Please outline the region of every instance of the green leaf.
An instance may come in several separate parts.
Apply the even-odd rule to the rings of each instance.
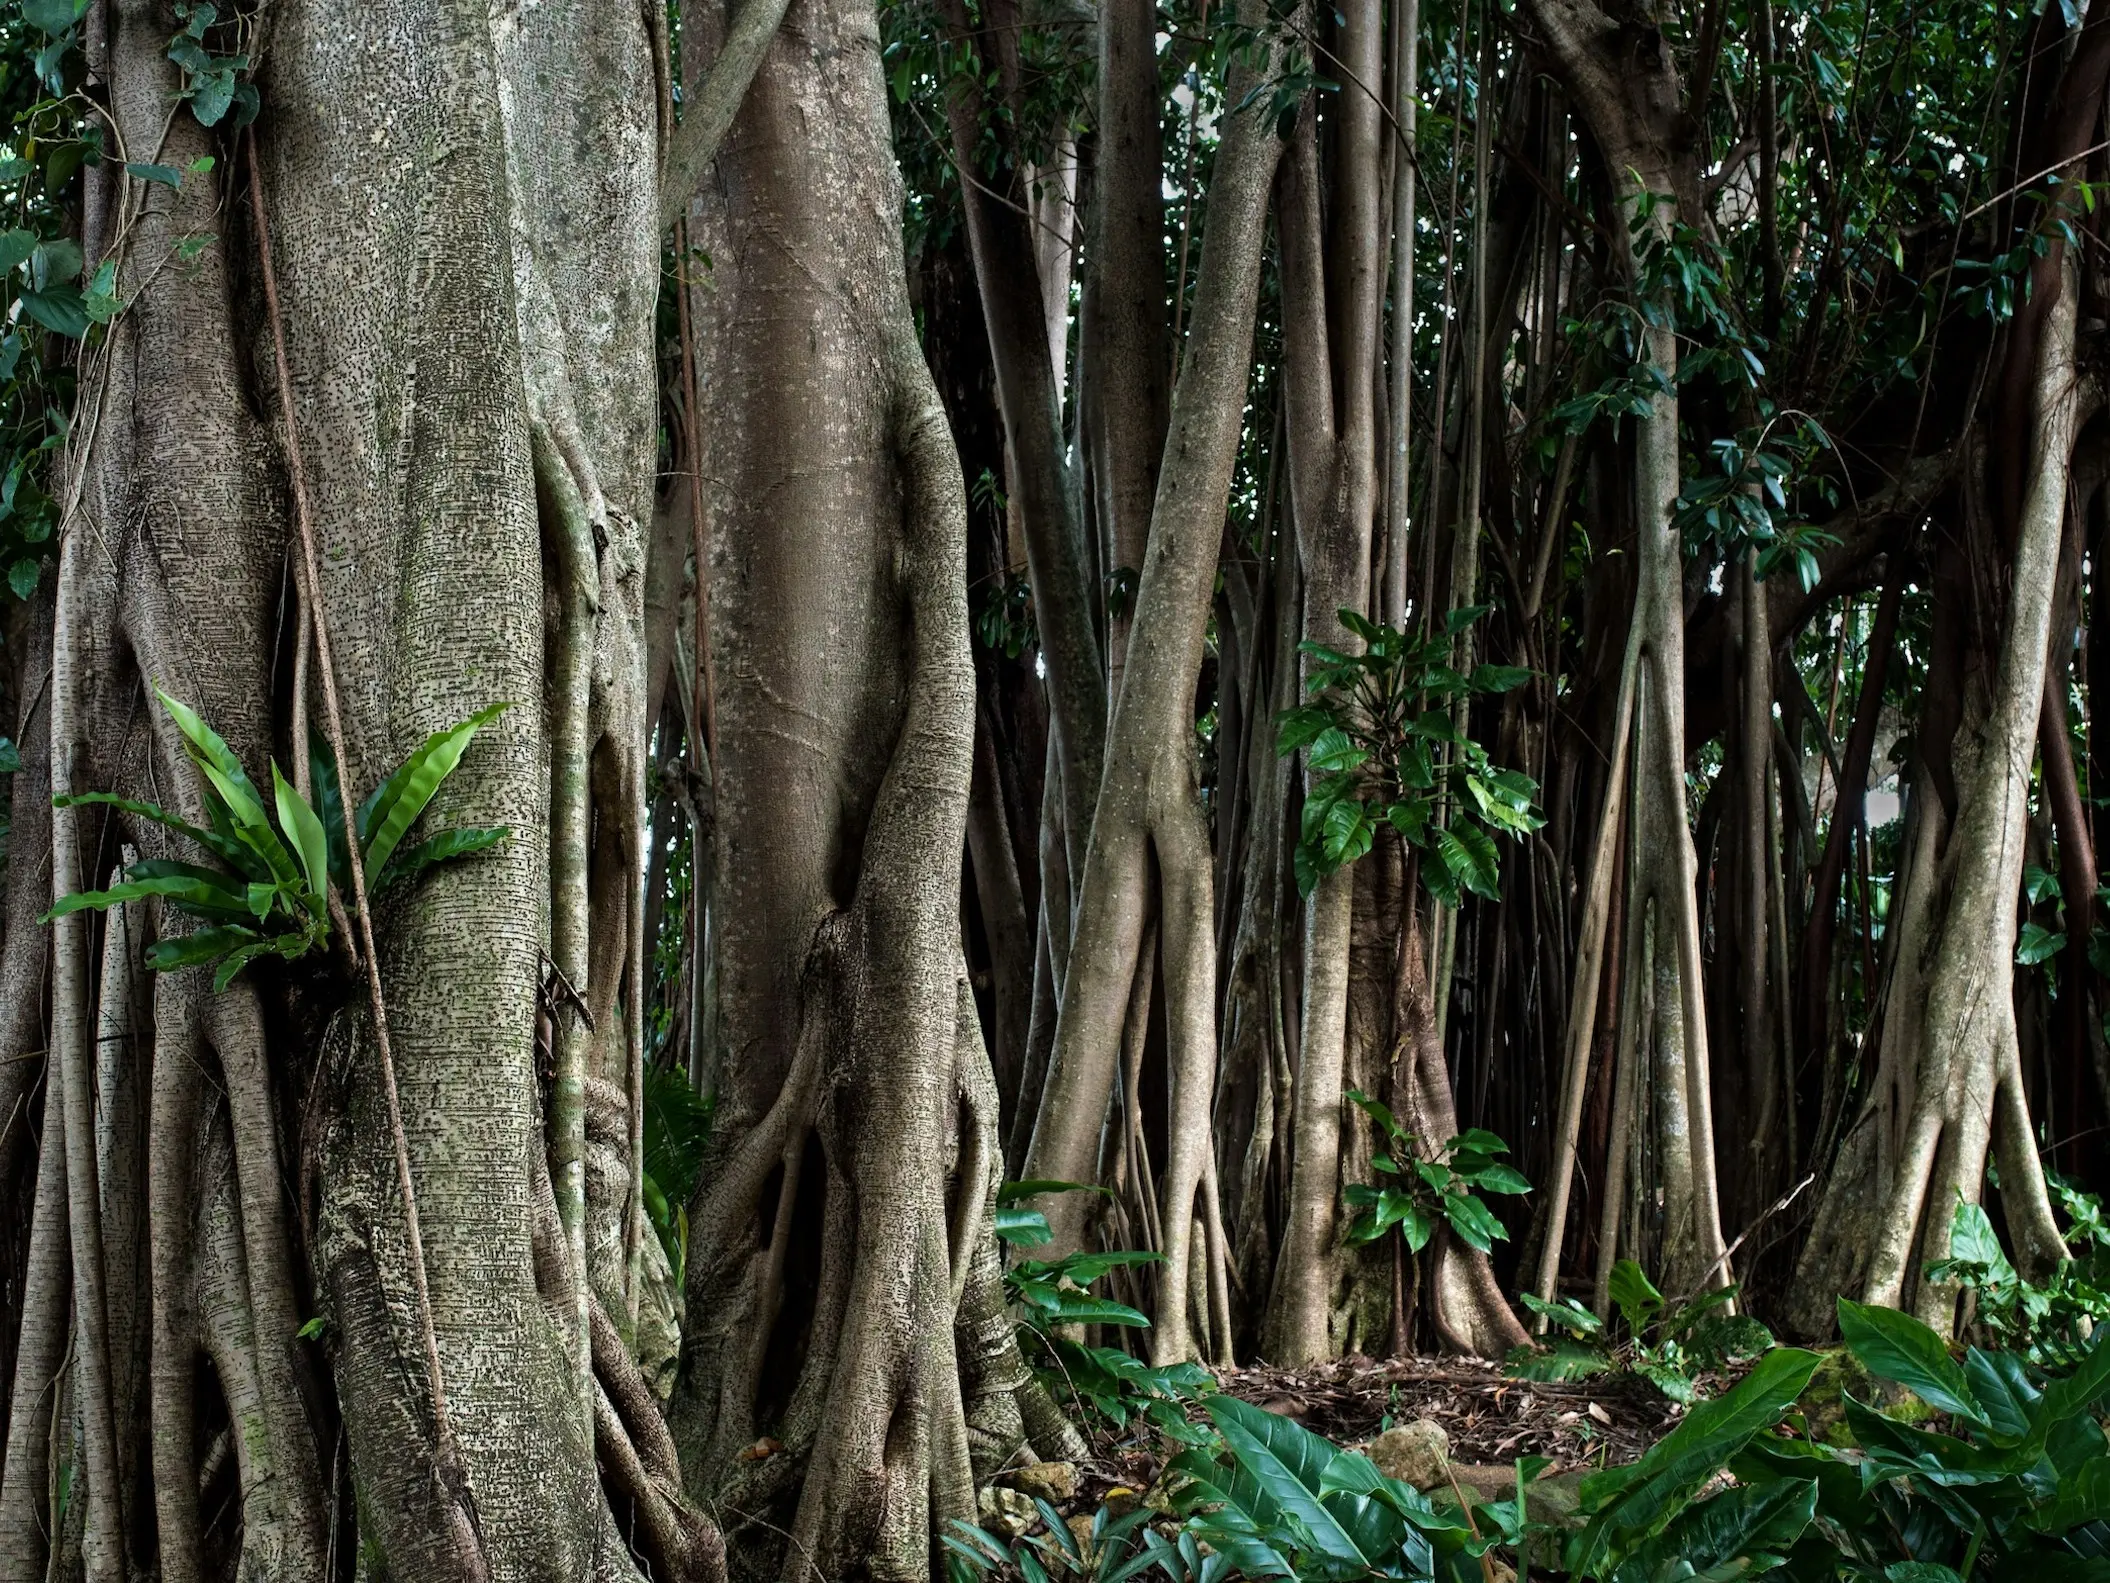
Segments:
[[[233,950],[260,939],[256,930],[241,925],[229,925],[199,931],[186,935],[163,935],[147,949],[144,958],[146,965],[156,971],[165,972],[216,960]]]
[[[1316,773],[1340,773],[1360,767],[1371,755],[1339,727],[1329,725],[1311,741],[1307,757],[1308,766]]]
[[[512,706],[509,702],[490,706],[451,728],[432,734],[372,793],[360,811],[358,827],[364,851],[365,882],[372,890],[400,841],[460,761],[475,733]]]
[[[1512,1350],[1505,1361],[1504,1372],[1508,1377],[1538,1381],[1561,1381],[1585,1378],[1609,1372],[1614,1365],[1602,1347],[1571,1337],[1555,1337],[1545,1348],[1519,1347]]]
[[[88,8],[88,0],[23,0],[22,13],[24,20],[46,34],[55,36],[63,33],[74,25],[85,15]]]
[[[1457,820],[1437,834],[1437,849],[1444,866],[1462,887],[1487,900],[1498,899],[1498,861],[1492,842],[1481,832],[1462,820]]]
[[[2088,1523],[2110,1520],[2110,1456],[2097,1456],[2086,1462],[2071,1475],[2061,1478],[2052,1500],[2030,1514],[2030,1526],[2043,1533],[2060,1534]]]
[[[296,934],[282,934],[238,946],[221,961],[215,972],[213,986],[215,993],[223,992],[244,967],[252,960],[265,955],[278,955],[292,960],[305,952],[308,942],[304,936]]]
[[[510,826],[465,827],[448,830],[406,849],[400,849],[382,873],[375,887],[377,894],[414,877],[430,867],[484,850],[501,842],[511,834]]]
[[[199,73],[194,79],[194,87],[190,99],[192,114],[200,125],[211,128],[224,118],[235,98],[237,90],[237,79],[231,69]]]
[[[8,579],[10,588],[18,598],[26,600],[33,596],[40,580],[41,564],[34,559],[22,558],[14,561],[9,569]]]
[[[329,883],[327,844],[323,826],[316,812],[286,779],[275,762],[271,765],[278,822],[299,855],[306,880],[311,912],[319,914],[323,907]]]
[[[2056,955],[2066,947],[2067,939],[2063,932],[2054,932],[2035,922],[2025,922],[2022,927],[2015,954],[2015,961],[2018,965],[2029,966],[2036,965]]]
[[[105,910],[125,903],[159,897],[212,919],[229,919],[241,916],[243,910],[240,897],[227,887],[227,882],[217,875],[201,879],[189,874],[173,874],[117,884],[106,890],[77,892],[58,899],[38,921],[44,924],[82,910]]]
[[[1345,1097],[1376,1121],[1389,1138],[1397,1139],[1405,1135],[1403,1129],[1387,1106],[1358,1089],[1351,1088],[1345,1092]]]
[[[1030,1247],[1044,1245],[1052,1241],[1053,1233],[1045,1215],[1040,1212],[1000,1206],[995,1212],[992,1229],[999,1239],[1012,1246]]]
[[[1940,1336],[1915,1318],[1894,1309],[1856,1303],[1841,1296],[1836,1303],[1841,1336],[1860,1363],[1881,1378],[1906,1387],[1937,1410],[1958,1416],[1986,1428],[1988,1420],[1973,1395],[1963,1370],[1951,1356]]]
[[[1531,680],[1534,673],[1527,667],[1520,667],[1482,664],[1475,667],[1470,677],[1470,686],[1476,691],[1499,694],[1513,690]]]
[[[299,1340],[315,1340],[320,1338],[326,1329],[327,1321],[320,1315],[304,1323],[296,1333]]]
[[[1638,1263],[1629,1258],[1615,1262],[1609,1278],[1609,1295],[1625,1320],[1630,1332],[1638,1336],[1664,1304],[1662,1295],[1649,1279]]]
[[[53,797],[54,807],[89,805],[110,806],[161,825],[183,835],[234,868],[246,879],[260,878],[268,873],[254,853],[240,843],[218,833],[193,826],[156,805],[101,792],[88,792]]]
[[[1456,636],[1492,609],[1492,605],[1482,605],[1462,607],[1449,613],[1445,621],[1446,632],[1452,636]]]
[[[128,174],[139,180],[161,184],[173,189],[180,189],[181,173],[174,167],[164,165],[127,162],[124,168]]]
[[[1000,1184],[997,1194],[997,1203],[1001,1206],[1014,1204],[1022,1200],[1048,1194],[1076,1192],[1090,1192],[1112,1197],[1110,1189],[1096,1185],[1056,1179],[1030,1179]]]
[[[1028,1299],[1030,1305],[1043,1314],[1050,1324],[1108,1324],[1146,1329],[1150,1324],[1149,1317],[1133,1307],[1088,1294],[1049,1289]]]
[[[70,285],[56,285],[52,287],[22,291],[18,299],[24,312],[51,332],[79,340],[86,335],[90,323],[80,290]]]
[[[38,243],[37,235],[29,230],[17,227],[0,232],[0,272],[12,273],[30,258]]]
[[[343,893],[349,894],[351,883],[346,857],[344,817],[333,752],[319,734],[311,732],[309,744],[310,776],[317,813],[326,839],[329,875]]]
[[[1781,1480],[1767,1484],[1732,1488],[1694,1505],[1672,1522],[1663,1534],[1638,1548],[1615,1577],[1642,1579],[1660,1576],[1666,1564],[1682,1562],[1701,1575],[1738,1576],[1770,1570],[1798,1540],[1814,1518],[1818,1489],[1815,1480]]]
[[[1468,1193],[1450,1192],[1442,1196],[1441,1207],[1453,1231],[1463,1240],[1479,1252],[1487,1253],[1495,1240],[1507,1240],[1508,1233],[1501,1223],[1485,1205]]]
[[[1765,1355],[1726,1395],[1695,1404],[1675,1427],[1633,1464],[1594,1475],[1583,1483],[1583,1501],[1595,1514],[1569,1544],[1569,1571],[1591,1579],[1606,1576],[1606,1564],[1633,1537],[1647,1532],[1686,1500],[1756,1437],[1780,1421],[1800,1397],[1821,1360],[1815,1352],[1783,1347]]]
[[[1525,1194],[1532,1191],[1531,1184],[1522,1174],[1511,1167],[1501,1164],[1490,1164],[1473,1170],[1460,1172],[1477,1190],[1505,1194]]]
[[[1543,1316],[1553,1323],[1585,1337],[1593,1337],[1602,1334],[1603,1324],[1591,1310],[1572,1299],[1563,1297],[1543,1299],[1531,1292],[1519,1293],[1521,1303],[1530,1311]]]
[[[1286,708],[1277,715],[1277,756],[1288,756],[1309,744],[1333,724],[1330,711],[1314,706]]]
[[[1317,1494],[1326,1471],[1338,1452],[1328,1441],[1287,1419],[1225,1395],[1211,1399],[1206,1407],[1233,1456],[1280,1515],[1290,1517],[1328,1560],[1347,1568],[1369,1569],[1369,1561]],[[1268,1518],[1259,1511],[1249,1513],[1266,1528]]]
[[[237,826],[269,828],[261,797],[238,759],[223,739],[196,712],[158,687],[155,692],[185,741],[186,751],[221,798]]]

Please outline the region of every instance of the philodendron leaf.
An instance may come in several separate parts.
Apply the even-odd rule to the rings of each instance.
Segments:
[[[432,734],[365,800],[358,821],[367,888],[375,889],[399,843],[458,764],[477,731],[512,706],[502,702],[482,710],[455,726]]]
[[[1570,1572],[1582,1577],[1603,1577],[1610,1563],[1634,1539],[1653,1530],[1754,1439],[1782,1419],[1805,1390],[1821,1359],[1815,1352],[1782,1347],[1765,1355],[1735,1387],[1721,1397],[1695,1404],[1675,1428],[1633,1464],[1594,1475],[1583,1485],[1584,1506],[1595,1510],[1588,1524],[1570,1543],[1567,1560]]]
[[[1905,1387],[1937,1410],[1961,1417],[1980,1427],[1987,1427],[1987,1418],[1973,1395],[1963,1368],[1951,1357],[1943,1340],[1919,1320],[1898,1310],[1872,1305],[1863,1305],[1842,1297],[1836,1302],[1841,1335],[1859,1362],[1879,1377]]]

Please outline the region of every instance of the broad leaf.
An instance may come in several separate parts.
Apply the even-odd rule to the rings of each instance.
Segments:
[[[1836,1302],[1841,1335],[1859,1362],[1879,1377],[1907,1388],[1937,1410],[1957,1415],[1982,1428],[1989,1422],[1973,1395],[1963,1370],[1950,1355],[1942,1338],[1915,1318],[1894,1309],[1856,1303],[1841,1296]]]
[[[1045,1215],[1040,1212],[1009,1207],[1000,1207],[995,1210],[992,1230],[999,1239],[1010,1245],[1027,1247],[1044,1245],[1052,1240],[1052,1231]]]
[[[163,972],[217,960],[230,952],[260,938],[255,930],[242,925],[229,925],[200,931],[186,935],[166,935],[154,942],[146,951],[144,959],[149,968]]]
[[[1326,1559],[1343,1567],[1368,1569],[1370,1559],[1317,1496],[1326,1469],[1338,1452],[1332,1444],[1291,1421],[1227,1396],[1211,1399],[1207,1407],[1234,1459],[1264,1492],[1280,1514],[1292,1520]],[[1268,1518],[1262,1511],[1249,1514],[1265,1526]]]
[[[1768,1354],[1726,1395],[1694,1405],[1682,1421],[1632,1465],[1598,1474],[1584,1482],[1583,1499],[1596,1513],[1569,1545],[1569,1570],[1587,1577],[1603,1577],[1606,1564],[1631,1537],[1650,1531],[1755,1438],[1774,1425],[1795,1405],[1821,1360],[1815,1352],[1783,1347]]]
[[[1615,1263],[1610,1274],[1608,1290],[1612,1301],[1626,1321],[1629,1331],[1638,1337],[1663,1304],[1662,1294],[1649,1279],[1638,1263],[1630,1259],[1621,1259]]]
[[[1612,1575],[1621,1583],[1645,1583],[1661,1574],[1666,1563],[1683,1562],[1701,1574],[1741,1562],[1730,1576],[1767,1570],[1798,1540],[1814,1518],[1818,1487],[1813,1480],[1782,1480],[1773,1483],[1733,1488],[1689,1508],[1659,1537],[1639,1547]]]

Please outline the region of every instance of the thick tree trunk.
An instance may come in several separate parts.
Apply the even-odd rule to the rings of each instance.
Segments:
[[[974,730],[964,573],[966,504],[958,463],[909,313],[875,13],[857,0],[800,0],[789,13],[689,220],[715,267],[694,297],[712,526],[712,647],[718,669],[717,894],[722,900],[720,1106],[709,1160],[689,1211],[688,1332],[671,1418],[689,1488],[724,1512],[741,1576],[920,1579],[931,1575],[934,1524],[973,1513],[974,1483],[1020,1447],[1023,1373],[1007,1331],[987,1333],[992,1249],[986,1209],[999,1159],[995,1090],[964,978],[958,903]],[[690,22],[707,36],[724,15],[700,11]]]
[[[1997,672],[1988,698],[1969,701],[1957,744],[1957,810],[1953,826],[1942,831],[1939,807],[1923,806],[1919,850],[1899,906],[1903,919],[1889,1000],[1892,1019],[1876,1089],[1830,1180],[1798,1277],[1797,1320],[1813,1329],[1838,1273],[1834,1251],[1842,1242],[1869,1249],[1859,1285],[1869,1301],[1915,1308],[1924,1320],[1947,1328],[1954,1319],[1955,1289],[1917,1277],[1924,1263],[1947,1256],[1953,1207],[1979,1197],[1989,1149],[1999,1149],[2003,1205],[2019,1268],[2036,1278],[2065,1256],[2027,1124],[2013,1000],[2013,955],[2032,759],[2044,689],[2047,646],[2079,402],[2073,348],[2078,285],[2069,263],[2056,283],[2035,348],[2029,466]]]

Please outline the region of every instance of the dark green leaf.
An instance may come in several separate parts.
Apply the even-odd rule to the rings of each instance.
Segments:
[[[466,827],[448,830],[398,852],[383,871],[375,888],[377,894],[415,877],[430,867],[484,850],[501,842],[511,834],[509,826],[492,827]]]
[[[233,950],[260,938],[255,930],[242,925],[228,925],[199,931],[185,935],[164,935],[147,948],[144,959],[147,966],[156,971],[167,971],[216,960]]]
[[[90,323],[80,291],[71,285],[56,285],[48,288],[23,291],[18,298],[23,311],[47,329],[61,335],[76,339],[85,336]]]
[[[1102,1186],[1056,1179],[1031,1179],[1000,1184],[997,1195],[997,1204],[1008,1205],[1045,1194],[1056,1194],[1074,1192],[1092,1192],[1112,1197],[1110,1190]]]
[[[1842,1297],[1836,1302],[1841,1335],[1859,1362],[1879,1377],[1908,1388],[1937,1410],[1954,1414],[1984,1428],[1988,1421],[1972,1393],[1963,1369],[1952,1359],[1942,1338],[1918,1320],[1895,1309],[1857,1303]]]

